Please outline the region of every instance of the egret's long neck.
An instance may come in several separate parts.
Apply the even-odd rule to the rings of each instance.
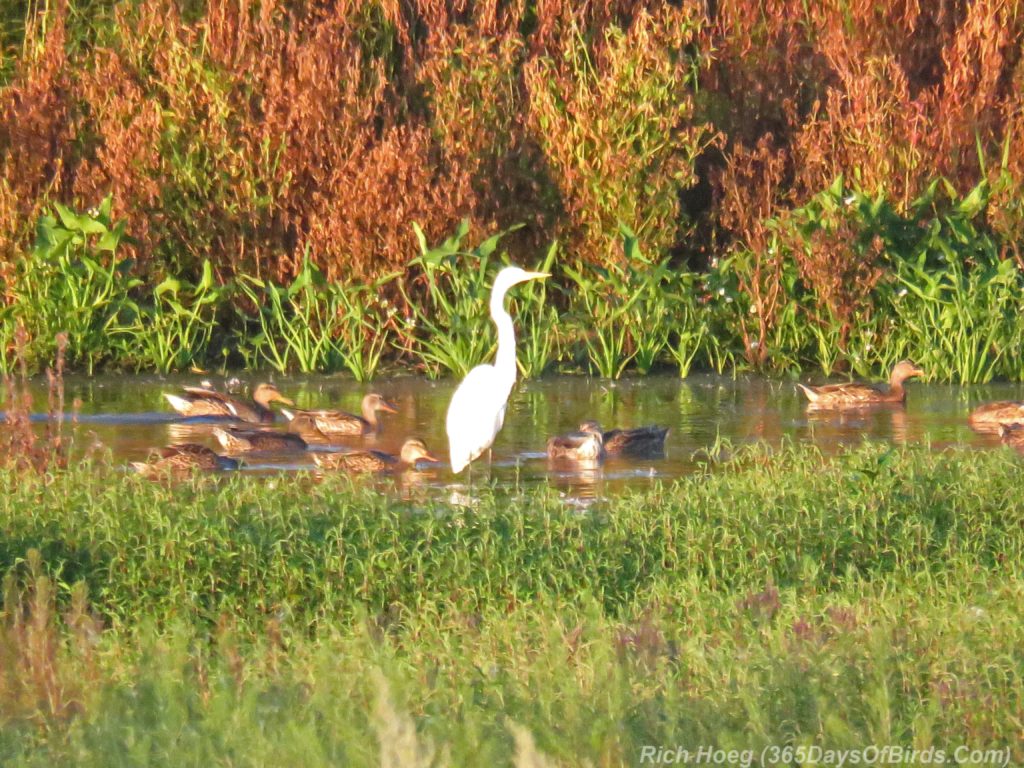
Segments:
[[[510,387],[514,383],[517,371],[516,360],[516,343],[513,323],[511,317],[504,308],[505,291],[492,293],[490,304],[490,313],[497,328],[498,344],[495,367],[509,383]]]

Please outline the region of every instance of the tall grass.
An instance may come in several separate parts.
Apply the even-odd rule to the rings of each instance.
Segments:
[[[162,373],[184,370],[203,362],[212,352],[217,324],[217,313],[225,301],[227,286],[216,286],[210,261],[203,261],[201,279],[196,284],[174,277],[167,277],[153,289],[151,306],[136,313],[135,320],[123,329],[125,357],[141,369],[154,369]]]
[[[388,335],[379,320],[380,287],[395,277],[390,275],[364,285],[330,283],[306,255],[300,272],[289,286],[280,286],[271,281],[243,275],[237,282],[239,290],[255,309],[258,331],[254,334],[243,332],[240,343],[247,365],[257,367],[264,362],[279,372],[296,371],[345,370],[360,382],[373,377],[388,342]]]
[[[644,744],[706,743],[730,749],[815,744],[859,748],[875,742],[943,748],[955,743],[1010,750],[1013,762],[1024,756],[1014,730],[1022,702],[1020,615],[1024,547],[1017,490],[1019,458],[1009,451],[946,451],[865,445],[827,460],[810,448],[744,449],[735,460],[703,475],[608,501],[582,516],[548,491],[484,493],[475,509],[453,508],[441,500],[396,501],[338,478],[268,486],[256,478],[196,479],[171,487],[127,477],[111,484],[108,466],[85,466],[45,479],[0,472],[0,518],[7,532],[0,553],[7,576],[0,634],[0,754],[13,766],[41,759],[101,765],[116,756],[162,765],[194,759],[366,765],[402,759],[442,765],[514,764],[533,748],[562,765],[635,763]]]

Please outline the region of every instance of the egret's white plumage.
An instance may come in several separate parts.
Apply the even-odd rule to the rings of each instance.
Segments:
[[[516,267],[505,267],[495,278],[490,299],[490,314],[497,328],[498,348],[494,364],[481,364],[471,370],[457,388],[449,405],[446,421],[446,429],[449,440],[450,459],[453,472],[459,473],[492,445],[503,424],[508,399],[517,375],[514,328],[511,317],[504,308],[504,297],[510,288],[521,282],[548,277],[547,273],[526,271]]]

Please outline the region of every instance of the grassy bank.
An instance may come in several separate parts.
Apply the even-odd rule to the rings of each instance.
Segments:
[[[44,477],[0,473],[1,565],[7,573],[0,653],[0,748],[5,764],[180,764],[191,761],[244,765],[295,762],[311,765],[610,765],[637,764],[643,744],[737,747],[816,744],[842,748],[880,744],[1011,749],[1014,762],[1024,759],[1018,726],[1024,706],[1021,655],[1024,542],[1018,456],[1008,451],[940,453],[866,445],[828,460],[809,448],[751,449],[713,472],[603,503],[581,515],[544,490],[486,492],[472,511],[430,499],[403,501],[353,486],[343,478],[201,478],[169,488],[90,465]]]

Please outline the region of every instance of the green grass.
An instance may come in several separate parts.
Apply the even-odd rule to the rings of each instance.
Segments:
[[[145,482],[105,466],[87,466],[43,479],[0,472],[0,565],[8,572],[0,648],[0,761],[5,765],[608,765],[637,764],[644,744],[751,748],[792,745],[1008,748],[1023,760],[1024,649],[1024,504],[1019,495],[1020,457],[1008,451],[892,449],[869,444],[827,460],[811,448],[751,449],[710,472],[603,503],[580,515],[547,490],[486,491],[475,509],[454,508],[431,498],[400,500],[337,478],[201,478],[172,486]]]

